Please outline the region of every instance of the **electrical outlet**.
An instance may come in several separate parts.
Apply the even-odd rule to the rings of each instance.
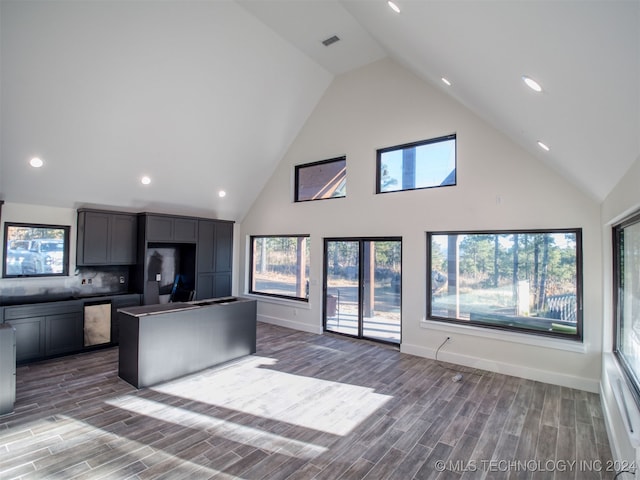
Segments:
[[[156,275],[156,281],[160,282],[161,280],[161,274],[159,273],[157,274]]]
[[[87,281],[87,282],[90,286],[92,284],[92,280],[90,277]]]
[[[124,276],[120,276],[119,279],[120,284],[124,284],[125,282],[125,278]]]

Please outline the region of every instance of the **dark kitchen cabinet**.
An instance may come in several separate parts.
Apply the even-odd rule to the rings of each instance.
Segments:
[[[209,220],[200,220],[198,228],[196,298],[200,299],[222,297],[231,295],[231,286],[233,251],[233,222]]]
[[[83,344],[83,328],[82,301],[64,301],[38,304],[5,307],[4,314],[4,321],[12,325],[16,331],[16,362],[22,363],[82,350]]]
[[[119,343],[119,316],[117,310],[121,308],[136,306],[141,306],[141,296],[138,294],[129,294],[115,297],[112,298],[111,303],[111,341],[114,345]]]
[[[46,335],[45,346],[45,356],[51,356],[78,351],[83,348],[83,317],[81,312],[74,312],[70,313],[47,315],[45,318],[45,331]]]
[[[196,299],[202,299],[224,297],[231,296],[231,272],[222,274],[210,273],[199,274],[197,278]]]
[[[80,209],[78,213],[78,230],[76,262],[78,266],[107,265],[135,265],[137,260],[137,215],[124,213]]]
[[[197,242],[198,221],[194,218],[147,214],[144,216],[146,223],[146,242]]]
[[[32,317],[12,320],[8,323],[13,326],[15,330],[16,352],[16,363],[22,363],[40,359],[45,356],[45,317]]]

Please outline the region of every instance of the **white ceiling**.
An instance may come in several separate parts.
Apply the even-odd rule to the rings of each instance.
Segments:
[[[601,202],[640,154],[640,1],[468,1],[396,0],[402,11],[397,15],[381,0],[279,0],[111,2],[33,1],[4,0],[0,3],[2,155],[0,159],[0,197],[10,202],[66,206],[95,205],[137,210],[183,212],[241,221],[334,76],[387,56],[451,95]],[[540,95],[526,89],[520,79],[524,73],[538,79],[545,91]],[[26,165],[32,155],[41,155],[47,163],[38,172]],[[142,173],[152,176],[152,184],[145,188],[138,182]],[[334,34],[342,40],[326,48],[321,42]],[[547,154],[536,145],[537,139],[552,147]],[[453,83],[449,88],[440,81],[443,75]],[[225,189],[229,194],[220,200],[217,190]]]
[[[640,154],[640,1],[479,1],[395,0],[401,11],[398,15],[388,7],[386,0],[284,1],[241,0],[241,4],[286,39],[335,75],[380,56],[380,49],[424,79],[443,89],[539,158],[567,177],[598,201],[603,200]],[[545,90],[540,95],[528,90],[521,80],[523,74],[539,80]],[[327,49],[319,41],[334,34],[344,40]],[[538,139],[549,146],[550,152],[543,152],[537,144]],[[444,76],[453,83],[447,88],[440,79]]]

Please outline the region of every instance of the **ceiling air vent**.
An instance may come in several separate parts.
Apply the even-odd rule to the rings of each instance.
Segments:
[[[338,36],[334,35],[322,41],[322,44],[327,47],[334,43],[338,42],[340,39]]]

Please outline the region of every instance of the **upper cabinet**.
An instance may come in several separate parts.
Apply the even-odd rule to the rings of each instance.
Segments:
[[[137,261],[137,215],[118,212],[101,211],[97,210],[79,209],[78,214],[78,230],[76,264],[80,266],[111,265],[134,265]]]
[[[146,242],[183,242],[196,243],[198,234],[198,220],[194,218],[176,217],[165,215],[146,214],[142,217],[146,220]]]

